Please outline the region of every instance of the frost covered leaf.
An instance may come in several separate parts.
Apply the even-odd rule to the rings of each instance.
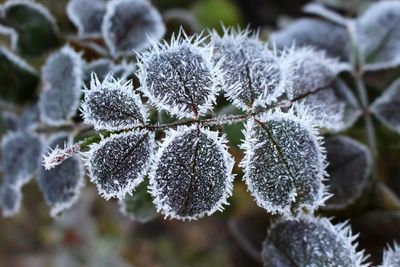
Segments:
[[[59,126],[67,123],[76,114],[77,108],[78,110],[82,86],[82,75],[83,63],[81,57],[71,48],[67,46],[50,56],[47,60],[42,70],[42,77],[43,87],[39,102],[39,106],[42,120],[47,124],[53,126]]]
[[[399,267],[400,265],[400,246],[396,243],[392,246],[394,247],[388,247],[384,252],[382,265],[379,266],[381,267]]]
[[[140,61],[138,65],[139,71],[138,75],[141,83],[141,91],[149,98],[150,102],[160,110],[166,110],[172,114],[180,118],[187,117],[191,118],[199,115],[203,115],[213,107],[218,90],[218,86],[221,78],[220,70],[212,61],[212,49],[208,46],[202,46],[202,40],[200,36],[186,37],[184,33],[180,32],[178,36],[171,41],[171,44],[157,44],[151,51],[140,54]]]
[[[400,30],[398,26],[400,22],[400,2],[396,1],[381,1],[370,6],[370,8],[359,17],[356,24],[357,30],[358,44],[364,56],[364,60],[367,65],[363,68],[366,70],[376,70],[396,67],[400,65],[400,55],[397,53],[400,48]]]
[[[321,3],[311,2],[303,7],[303,11],[310,14],[314,14],[319,16],[339,25],[346,26],[347,22],[347,19],[341,15],[329,9],[322,4]]]
[[[155,145],[154,134],[147,132],[131,132],[113,135],[109,138],[103,140],[98,144],[92,145],[87,155],[87,165],[91,181],[96,184],[99,192],[104,198],[108,199],[112,197],[116,197],[120,199],[124,198],[126,194],[130,194],[143,180],[149,167],[154,153]]]
[[[329,177],[325,183],[329,187],[329,192],[333,196],[328,199],[324,208],[331,209],[341,209],[346,207],[351,204],[360,197],[363,191],[368,184],[369,178],[371,174],[372,160],[371,154],[366,146],[348,137],[342,136],[338,136],[334,137],[328,137],[325,141],[325,145],[327,152],[327,157],[328,165],[327,170]]]
[[[400,104],[399,106],[400,98],[400,78],[392,83],[388,89],[379,97],[375,101],[371,106],[371,110],[373,113],[384,125],[400,134]]]
[[[299,48],[307,46],[311,46],[319,50],[325,51],[328,56],[333,58],[337,58],[341,61],[348,62],[350,61],[350,54],[351,48],[350,39],[347,32],[344,27],[339,26],[332,23],[315,19],[299,19],[285,29],[282,30],[271,35],[270,39],[279,49],[289,48],[294,45]]]
[[[20,187],[3,182],[3,183],[0,189],[0,206],[2,209],[2,213],[3,217],[10,217],[18,213],[21,207],[22,195],[20,188]]]
[[[105,41],[110,50],[112,55],[116,56],[121,55],[128,55],[133,53],[133,50],[140,51],[150,47],[150,40],[158,41],[162,38],[165,32],[165,27],[160,14],[152,5],[150,1],[144,0],[116,0],[108,2],[104,19],[102,26],[102,33]]]
[[[152,195],[158,211],[160,211],[167,217],[185,220],[197,219],[223,209],[222,205],[227,204],[227,198],[232,194],[233,181],[232,170],[234,163],[233,159],[227,151],[224,137],[218,137],[218,132],[212,132],[206,129],[193,126],[191,127],[184,127],[169,131],[166,138],[157,154],[156,161],[150,174],[150,186]]]
[[[250,35],[250,33],[245,31],[240,33],[226,29],[223,38],[214,32],[211,36],[211,41],[214,51],[214,55],[213,59],[215,63],[220,62],[224,81],[222,86],[228,99],[236,106],[246,111],[258,105],[264,106],[274,101],[285,92],[285,76],[281,68],[280,61],[272,52],[268,50],[266,45],[259,40],[257,35]]]
[[[277,112],[265,114],[260,118],[247,122],[244,134],[245,141],[241,148],[245,150],[245,156],[241,163],[244,170],[244,178],[249,190],[256,200],[257,204],[271,213],[279,213],[287,217],[297,216],[302,209],[313,211],[325,201],[325,188],[323,184],[325,173],[325,156],[315,129],[311,127],[307,117],[299,118],[294,116],[292,112],[286,113]]]
[[[282,220],[277,222],[270,227],[267,237],[263,244],[262,257],[265,266],[272,267],[307,267],[314,266],[335,267],[340,266],[367,267],[369,264],[363,264],[365,257],[362,252],[357,252],[354,241],[357,236],[353,236],[350,227],[344,223],[333,225],[327,218],[315,218],[307,216],[303,216],[297,220],[289,221]]]
[[[17,45],[18,51],[22,54],[30,56],[35,56],[43,53],[57,46],[59,42],[59,36],[58,38],[59,31],[55,19],[44,6],[34,1],[24,0],[8,0],[2,7],[2,19],[8,26],[13,28],[18,32]]]
[[[45,170],[42,165],[37,176],[37,181],[46,201],[51,208],[51,215],[56,216],[61,212],[71,207],[78,199],[80,191],[84,184],[84,175],[83,166],[80,157],[74,156],[64,161],[62,164],[55,167],[50,170]],[[72,137],[64,133],[59,133],[49,137],[49,147],[53,149],[57,147],[64,147],[64,145],[72,145]]]
[[[103,0],[69,0],[67,7],[67,14],[69,18],[78,29],[79,36],[87,37],[88,36],[93,37],[101,36],[101,27],[106,10],[106,2]]]
[[[145,223],[157,217],[158,214],[155,206],[153,203],[153,199],[148,191],[148,179],[139,185],[131,195],[127,195],[124,199],[120,200],[120,209],[122,213],[128,216],[131,220],[136,221],[141,223]]]
[[[22,103],[33,98],[37,86],[39,82],[39,78],[35,69],[29,65],[24,60],[13,53],[4,46],[0,45],[0,96],[3,100],[11,102]]]
[[[29,181],[33,176],[39,166],[42,153],[42,149],[43,145],[40,137],[33,133],[29,132],[17,131],[19,132],[11,132],[4,136],[1,143],[2,165],[4,177],[8,184],[16,186],[21,186]]]
[[[85,98],[82,107],[83,118],[86,123],[91,124],[97,129],[104,129],[112,131],[126,129],[130,129],[144,124],[147,119],[147,111],[141,101],[140,96],[135,94],[133,91],[132,81],[123,84],[109,76],[101,83],[98,79],[96,75],[93,75],[91,83],[91,89],[85,92]]]

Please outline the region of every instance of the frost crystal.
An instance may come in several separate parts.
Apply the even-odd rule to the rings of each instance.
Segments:
[[[287,217],[297,216],[300,211],[305,209],[310,211],[314,210],[324,202],[326,197],[323,182],[325,174],[325,155],[316,132],[315,128],[311,127],[308,118],[304,116],[301,118],[295,117],[290,110],[288,114],[279,112],[265,114],[260,117],[247,122],[244,134],[245,140],[241,147],[245,150],[245,157],[240,164],[244,169],[244,179],[251,193],[255,197],[257,204],[272,213],[280,213]]]
[[[228,99],[236,106],[246,111],[257,105],[264,106],[274,101],[284,93],[285,85],[285,76],[281,68],[279,59],[259,40],[257,35],[252,35],[248,32],[235,33],[235,31],[226,29],[223,38],[214,32],[211,36],[212,44],[214,51],[214,60],[216,63],[221,61],[221,68],[223,71],[223,89]]]
[[[126,194],[131,194],[132,190],[143,181],[153,157],[155,146],[154,133],[144,132],[132,132],[113,135],[109,138],[102,140],[99,144],[95,144],[91,146],[90,150],[87,154],[87,165],[91,181],[96,184],[99,192],[104,198],[108,199],[112,197],[116,197],[120,199],[124,198]]]
[[[135,94],[133,90],[132,82],[121,83],[108,75],[102,83],[98,79],[95,73],[92,77],[91,86],[90,90],[86,90],[84,102],[82,104],[82,112],[85,123],[92,124],[97,129],[115,130],[130,129],[144,124],[147,119],[147,111],[141,101],[140,96]]]
[[[38,173],[37,178],[40,188],[43,193],[47,203],[51,206],[51,215],[56,216],[61,212],[70,207],[77,201],[80,193],[80,191],[84,184],[84,177],[83,166],[81,160],[77,155],[64,161],[61,165],[57,166],[50,170],[46,170],[42,166]],[[72,144],[72,137],[64,133],[59,133],[50,137],[49,146],[54,149],[58,147]]]
[[[82,86],[82,75],[83,63],[80,55],[70,48],[67,46],[50,56],[42,70],[43,91],[42,91],[39,102],[39,106],[42,120],[49,125],[54,126],[59,126],[67,123],[75,114],[79,105]]]
[[[400,3],[397,1],[381,1],[370,6],[368,10],[358,18],[356,28],[357,26],[358,45],[359,45],[364,56],[364,61],[368,64],[363,68],[366,70],[375,70],[396,67],[400,64],[400,58],[398,51],[400,48],[400,31],[398,26],[400,22]]]
[[[227,203],[227,198],[232,194],[233,181],[232,170],[234,163],[233,159],[229,154],[225,145],[225,137],[218,137],[218,132],[212,132],[206,129],[195,126],[189,127],[183,127],[167,132],[167,136],[158,152],[154,166],[150,175],[150,187],[157,209],[167,217],[185,220],[197,219],[223,209],[222,205]]]
[[[155,8],[151,5],[150,1],[144,0],[114,0],[109,2],[108,1],[106,12],[102,26],[102,33],[106,43],[114,56],[130,54],[134,51],[132,50],[140,51],[150,47],[150,40],[157,41],[162,38],[166,30],[161,16]]]
[[[265,266],[272,267],[335,267],[339,266],[358,267],[367,267],[369,264],[363,264],[365,257],[362,251],[358,253],[354,242],[357,236],[353,236],[350,227],[345,223],[334,225],[326,218],[315,218],[308,216],[303,216],[298,220],[288,221],[282,220],[277,222],[270,227],[267,237],[263,244],[262,258]]]
[[[326,139],[325,145],[327,152],[327,157],[328,165],[327,170],[329,177],[326,182],[332,197],[327,200],[326,207],[329,209],[341,209],[352,203],[360,197],[367,185],[371,174],[372,160],[371,154],[366,146],[350,138],[343,136],[339,136],[335,137],[330,137]]]
[[[383,260],[383,262],[381,266],[379,267],[399,267],[400,265],[400,247],[396,242],[391,249],[391,247],[389,247],[384,251]]]
[[[392,83],[388,89],[379,97],[375,101],[371,106],[371,110],[376,117],[386,126],[391,129],[399,133],[400,133],[400,107],[399,103],[400,99],[400,78]]]
[[[2,209],[2,213],[3,217],[9,217],[14,215],[18,213],[20,209],[21,205],[22,198],[22,194],[20,190],[20,187],[18,186],[11,185],[7,183],[3,183],[0,189],[0,205]]]
[[[217,87],[220,83],[221,75],[218,66],[212,62],[212,50],[209,46],[201,47],[203,39],[199,36],[187,37],[180,36],[185,33],[180,32],[178,36],[172,40],[171,44],[156,44],[151,51],[143,53],[140,57],[139,70],[139,77],[141,84],[141,90],[159,110],[163,109],[180,118],[187,117],[191,118],[199,115],[203,115],[208,111],[212,109],[218,91]]]
[[[78,34],[81,36],[96,36],[96,37],[101,35],[101,27],[105,13],[106,9],[106,4],[104,0],[70,0],[67,6],[67,14],[70,19],[78,29]]]
[[[332,23],[314,19],[300,19],[295,22],[284,29],[271,35],[272,43],[275,43],[278,48],[282,49],[291,47],[294,45],[299,48],[306,46],[311,46],[316,48],[316,49],[325,51],[329,57],[338,58],[342,61],[349,62],[350,60],[350,54],[351,48],[350,39],[348,34],[344,27],[338,26]]]
[[[2,164],[5,181],[14,186],[19,187],[28,182],[32,178],[40,163],[40,156],[41,158],[43,144],[41,138],[34,133],[18,131],[19,132],[11,132],[4,136],[1,143]]]

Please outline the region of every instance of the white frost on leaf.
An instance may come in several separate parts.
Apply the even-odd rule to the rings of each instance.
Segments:
[[[227,150],[225,136],[219,137],[217,132],[213,132],[203,128],[194,125],[190,127],[180,127],[176,130],[169,130],[158,152],[150,174],[150,188],[157,210],[167,217],[183,220],[195,220],[222,210],[224,205],[228,204],[226,199],[232,194],[233,182],[233,178],[232,172],[234,161],[232,157]]]
[[[399,244],[395,243],[394,243],[392,247],[388,246],[388,248],[384,250],[382,266],[381,264],[379,267],[399,267],[400,265],[400,248]]]

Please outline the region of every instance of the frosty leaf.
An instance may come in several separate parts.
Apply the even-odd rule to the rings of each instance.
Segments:
[[[0,189],[0,205],[2,209],[2,213],[3,217],[10,217],[18,213],[20,209],[21,205],[22,198],[22,194],[19,187],[17,186],[8,184],[3,182],[3,183]]]
[[[104,0],[90,0],[92,1],[84,0],[69,0],[67,7],[67,14],[69,18],[74,24],[78,29],[78,34],[85,37],[90,36],[101,36],[101,27],[106,10],[106,4]]]
[[[25,102],[30,99],[34,96],[36,87],[39,83],[39,79],[36,70],[27,63],[21,58],[16,55],[0,44],[0,97],[5,100],[12,102],[21,103]]]
[[[400,2],[394,1],[383,1],[372,5],[371,5],[369,9],[360,16],[357,21],[357,30],[358,44],[364,56],[364,61],[368,64],[363,68],[366,70],[376,70],[397,67],[400,63],[400,58],[398,51],[400,48],[400,30],[398,26],[400,22]]]
[[[179,118],[188,117],[192,118],[201,115],[210,110],[215,102],[216,95],[218,91],[217,87],[221,77],[218,66],[212,63],[212,52],[211,47],[202,47],[202,40],[200,36],[192,37],[181,37],[182,32],[180,32],[177,38],[173,38],[171,44],[157,44],[151,51],[143,53],[140,57],[139,68],[139,77],[141,84],[141,90],[159,110],[166,110]]]
[[[151,5],[150,1],[144,0],[116,0],[108,2],[106,12],[102,26],[102,31],[103,37],[113,56],[132,54],[133,50],[140,51],[150,47],[150,40],[157,41],[162,38],[165,32],[165,27],[161,16],[155,8]]]
[[[64,161],[62,164],[55,167],[50,170],[45,170],[42,165],[37,176],[38,183],[46,201],[51,208],[51,215],[56,216],[61,212],[71,207],[78,199],[80,191],[84,184],[84,177],[83,166],[81,160],[77,155]],[[72,137],[64,133],[59,133],[50,137],[49,147],[53,149],[57,147],[62,147],[66,144],[72,145]]]
[[[346,26],[347,24],[347,19],[339,14],[327,8],[322,4],[321,3],[311,2],[303,7],[303,11],[310,14],[314,14],[319,16],[339,25]]]
[[[167,217],[185,220],[197,219],[223,209],[223,205],[227,203],[227,198],[232,194],[233,181],[232,170],[234,163],[233,159],[229,154],[225,145],[225,137],[219,138],[217,132],[212,132],[206,129],[193,126],[191,127],[184,127],[169,131],[157,155],[156,160],[150,175],[150,186],[152,195],[158,211],[160,211]]]
[[[247,32],[236,33],[235,31],[225,30],[225,34],[222,38],[216,33],[212,33],[212,45],[214,49],[214,59],[215,63],[221,61],[221,66],[224,81],[223,88],[228,99],[236,106],[246,111],[257,105],[264,106],[274,101],[284,93],[285,85],[285,76],[281,68],[279,60],[267,49],[266,45],[261,42],[256,35],[252,36]]]
[[[344,27],[338,26],[332,23],[314,19],[300,19],[295,22],[284,29],[271,35],[270,39],[278,48],[282,49],[291,47],[294,45],[298,48],[308,46],[316,47],[316,49],[325,51],[328,56],[333,58],[337,58],[341,61],[348,62],[350,61],[350,52],[351,50],[350,39],[347,32]]]
[[[8,184],[15,186],[20,186],[28,182],[33,176],[39,166],[42,153],[42,148],[43,146],[41,138],[34,134],[35,133],[18,131],[19,132],[11,132],[4,136],[1,143],[2,163],[4,178]]]
[[[362,144],[350,138],[343,136],[326,138],[325,145],[327,152],[327,157],[328,165],[327,170],[329,177],[325,183],[328,187],[332,197],[328,199],[325,207],[328,209],[341,209],[351,204],[360,197],[367,185],[371,174],[372,158],[368,148]]]
[[[394,247],[388,247],[384,252],[382,265],[379,267],[399,267],[400,265],[400,246],[396,243],[392,246]]]
[[[83,63],[80,55],[67,46],[57,52],[51,55],[47,60],[45,65],[42,70],[43,89],[39,101],[39,106],[42,120],[47,124],[53,126],[59,126],[67,123],[75,114],[78,109],[82,85],[82,75]]]
[[[92,145],[90,150],[87,154],[87,164],[91,181],[96,184],[99,192],[104,198],[108,199],[112,197],[116,197],[120,199],[124,198],[126,194],[130,194],[142,181],[147,172],[151,162],[155,147],[154,134],[146,132],[131,132],[113,135],[109,138],[103,140],[98,144]]]
[[[367,267],[369,264],[363,264],[365,257],[362,252],[357,252],[354,241],[357,236],[352,236],[350,227],[344,223],[333,225],[327,218],[315,218],[307,216],[303,216],[298,220],[288,221],[282,220],[277,222],[270,227],[267,237],[263,244],[262,258],[264,262],[264,266],[273,267],[305,267],[314,266],[335,267],[340,266]]]
[[[83,118],[86,123],[94,125],[95,129],[120,130],[133,128],[144,124],[147,118],[147,111],[140,100],[140,96],[133,93],[133,87],[131,81],[124,84],[108,76],[101,84],[96,75],[93,75],[91,85],[91,89],[85,92],[85,98],[82,107]]]
[[[18,51],[24,55],[33,56],[41,54],[57,46],[59,42],[58,38],[59,31],[55,20],[46,7],[33,1],[25,0],[9,0],[2,6],[2,19],[7,26],[13,28],[18,32],[17,45]]]
[[[391,129],[399,133],[400,133],[400,79],[398,79],[392,83],[388,89],[379,97],[375,101],[371,106],[371,110],[376,117],[386,126]]]
[[[158,214],[154,204],[153,203],[153,199],[147,190],[148,190],[148,182],[147,180],[141,183],[130,196],[126,196],[124,199],[120,200],[120,209],[122,213],[128,216],[131,220],[136,221],[141,223],[145,223],[157,217]]]
[[[272,213],[280,213],[287,217],[296,216],[302,209],[313,211],[325,201],[325,195],[323,181],[325,173],[325,156],[315,129],[311,127],[307,117],[301,118],[295,117],[292,112],[286,113],[277,112],[266,114],[259,118],[247,122],[244,134],[245,141],[241,148],[245,150],[245,156],[241,163],[244,170],[244,178],[249,190],[256,200],[257,204]]]

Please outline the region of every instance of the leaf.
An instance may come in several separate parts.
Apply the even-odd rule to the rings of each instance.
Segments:
[[[348,34],[344,27],[339,26],[332,23],[315,19],[310,19],[306,18],[297,20],[286,28],[278,32],[272,34],[270,38],[271,42],[276,45],[280,49],[289,48],[295,45],[297,48],[311,46],[316,49],[325,51],[329,57],[336,58],[343,62],[350,62],[350,54],[351,48],[350,39]]]
[[[103,0],[93,0],[89,1],[85,0],[70,0],[67,5],[67,14],[69,18],[78,29],[78,35],[84,37],[96,37],[101,36],[101,27],[106,10],[106,2]]]
[[[329,177],[325,183],[332,195],[327,201],[324,208],[329,209],[342,209],[355,202],[362,194],[368,184],[372,168],[372,157],[368,148],[364,145],[348,137],[342,136],[337,136],[333,137],[330,137],[325,140],[325,145],[327,152],[327,157],[328,165],[327,170]]]
[[[158,153],[150,175],[150,187],[152,195],[158,211],[168,217],[183,220],[194,220],[213,213],[218,210],[222,210],[232,192],[233,182],[232,169],[234,164],[234,160],[229,154],[225,145],[226,141],[224,137],[218,137],[218,132],[212,132],[206,129],[194,126],[190,127],[181,127],[176,130],[169,130]]]
[[[317,2],[313,2],[306,4],[303,8],[303,12],[310,14],[313,14],[321,17],[329,21],[342,26],[347,26],[347,18],[346,18],[339,14],[329,9],[322,4]]]
[[[364,263],[365,257],[362,252],[357,252],[356,249],[357,244],[353,242],[357,236],[352,236],[351,228],[345,223],[334,225],[326,218],[316,218],[309,216],[303,216],[297,220],[290,221],[280,220],[270,227],[267,237],[263,244],[262,258],[265,266],[274,267],[282,266],[289,267],[324,266],[328,267],[343,266],[365,267],[369,265]]]
[[[139,95],[133,93],[132,81],[123,84],[109,76],[101,83],[95,74],[92,76],[91,89],[85,92],[85,98],[82,104],[82,112],[85,123],[92,124],[97,130],[104,129],[111,131],[126,129],[131,129],[145,124],[147,117],[147,110],[142,103]]]
[[[102,26],[102,34],[106,44],[110,50],[113,56],[126,55],[133,54],[133,50],[140,51],[147,49],[151,46],[150,40],[159,41],[165,33],[165,26],[159,13],[151,4],[150,1],[144,0],[115,0],[108,2],[104,19]]]
[[[132,132],[117,134],[103,140],[98,144],[92,145],[87,155],[87,159],[86,163],[88,168],[91,181],[95,183],[99,192],[105,199],[109,199],[115,197],[122,199],[141,183],[146,175],[154,153],[155,145],[154,134],[142,131],[143,132]]]
[[[32,99],[35,94],[36,88],[39,82],[39,78],[37,74],[37,71],[21,58],[16,55],[0,44],[0,47],[0,96],[3,100],[11,102],[19,103],[23,103],[27,101]]]
[[[84,185],[84,175],[83,166],[81,160],[77,155],[64,161],[62,164],[55,167],[50,170],[45,170],[43,166],[40,167],[37,177],[37,181],[47,203],[51,208],[50,216],[57,217],[62,212],[70,207],[77,202],[81,190]],[[72,144],[72,137],[66,133],[59,133],[51,135],[48,142],[50,148],[54,149],[57,147],[63,147],[65,144],[70,145]]]
[[[221,38],[215,31],[211,36],[211,40],[214,51],[214,62],[220,62],[224,81],[222,86],[226,96],[235,106],[247,111],[257,106],[265,106],[277,100],[277,98],[283,94],[286,86],[285,77],[278,59],[272,52],[267,49],[266,45],[259,40],[257,35],[252,35],[247,31],[238,33],[233,30],[226,29],[224,34]]]
[[[387,127],[400,134],[400,79],[397,79],[390,85],[388,89],[385,90],[383,94],[374,101],[370,109],[373,114]]]
[[[2,209],[2,213],[3,217],[9,217],[13,216],[19,212],[21,205],[22,198],[22,194],[19,187],[17,186],[12,185],[3,182],[2,186],[0,188],[0,205]]]
[[[393,267],[400,266],[400,247],[396,242],[391,248],[390,246],[386,249],[385,249],[383,257],[383,261],[381,267]]]
[[[31,132],[18,131],[16,132],[10,132],[2,138],[1,145],[1,151],[2,157],[1,162],[3,169],[4,179],[8,184],[19,187],[29,182],[36,172],[41,160],[43,141],[39,136]]]
[[[363,68],[367,71],[373,71],[377,70],[397,67],[400,63],[400,57],[397,52],[400,48],[400,32],[398,25],[400,22],[400,3],[396,1],[381,1],[381,2],[373,4],[356,20],[357,36],[358,45],[364,57],[366,64]]]
[[[177,37],[172,39],[171,44],[157,44],[151,50],[140,55],[140,61],[138,65],[139,71],[138,76],[140,80],[141,86],[140,90],[149,98],[151,104],[157,107],[158,110],[165,110],[179,118],[191,118],[203,115],[213,107],[218,91],[218,85],[220,84],[221,74],[219,68],[212,61],[212,49],[208,46],[202,46],[204,40],[199,36],[187,37],[184,32],[180,32]]]
[[[29,56],[37,56],[56,47],[59,43],[59,31],[55,19],[46,8],[42,5],[33,1],[23,0],[8,0],[2,7],[2,19],[7,26],[13,28],[18,33],[17,46],[19,53]]]
[[[43,87],[39,102],[39,105],[42,121],[51,126],[60,126],[68,123],[71,118],[75,115],[78,108],[81,94],[83,73],[82,75],[83,63],[79,54],[75,52],[72,48],[66,46],[50,56],[47,60],[42,70],[42,79]]]
[[[258,118],[249,120],[246,124],[244,134],[245,140],[241,147],[245,152],[245,156],[240,165],[244,170],[244,179],[250,192],[259,206],[274,214],[278,213],[288,217],[296,216],[303,210],[313,211],[324,202],[326,197],[325,188],[322,182],[325,175],[325,155],[320,143],[316,129],[310,126],[309,117],[295,117],[292,112],[286,113],[277,112],[265,114]]]
[[[120,202],[120,211],[127,216],[132,220],[142,223],[146,223],[156,218],[158,215],[156,208],[152,201],[153,199],[147,190],[149,182],[146,180],[139,185],[132,194],[127,196],[122,200]]]

